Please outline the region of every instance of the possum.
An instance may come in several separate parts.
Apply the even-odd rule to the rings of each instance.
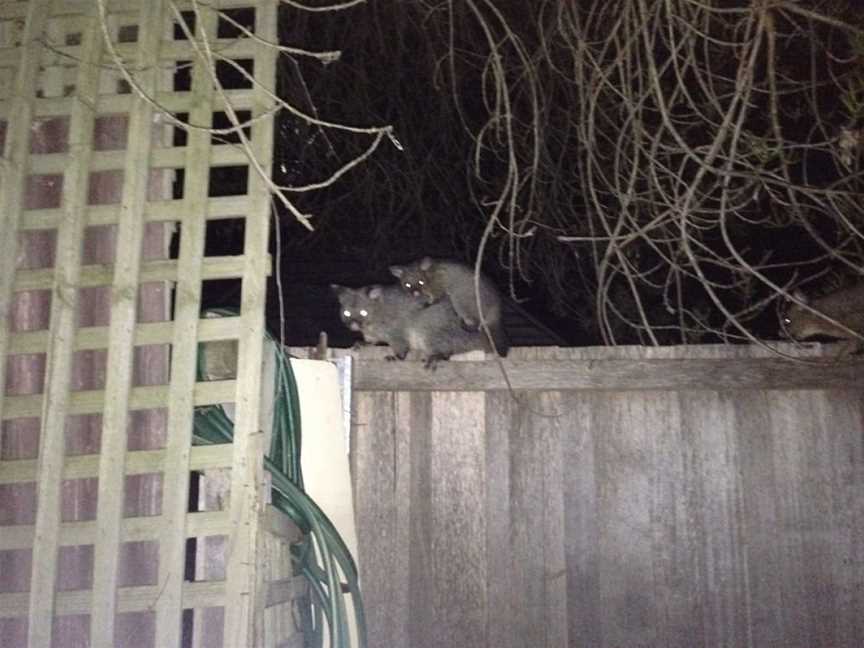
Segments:
[[[427,306],[421,301],[405,293],[397,286],[373,285],[354,289],[333,285],[333,289],[340,303],[342,320],[348,328],[361,333],[367,343],[383,343],[388,345],[393,353],[386,359],[391,360],[403,360],[410,350],[420,354],[427,369],[434,369],[439,360],[446,360],[453,354],[476,350],[489,350],[485,336],[477,331],[467,331],[461,326],[459,318],[449,301],[442,302]]]
[[[793,339],[803,339],[819,336],[848,340],[846,351],[851,352],[860,350],[864,344],[861,339],[822,317],[818,313],[822,313],[860,335],[864,335],[864,282],[835,291],[822,297],[810,299],[799,291],[794,292],[794,296],[818,312],[814,313],[795,303],[790,303],[784,315],[783,322],[786,333]]]
[[[468,266],[458,262],[432,259],[428,256],[408,265],[394,265],[389,268],[392,274],[399,279],[403,291],[430,306],[449,302],[466,330],[473,332],[479,331],[484,334],[481,328],[481,319],[477,304],[474,271]],[[483,319],[488,327],[497,350],[503,356],[507,354],[509,347],[509,342],[503,328],[502,317],[502,301],[496,286],[482,273],[479,278],[479,288]]]

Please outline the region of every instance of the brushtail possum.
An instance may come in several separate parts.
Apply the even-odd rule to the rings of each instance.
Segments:
[[[367,343],[386,343],[393,353],[388,359],[404,359],[409,350],[419,352],[423,358],[426,368],[433,369],[437,361],[449,358],[452,354],[481,349],[489,350],[485,336],[477,331],[467,331],[461,326],[459,318],[449,301],[426,306],[423,302],[402,291],[398,286],[373,285],[355,289],[332,285],[340,304],[342,321],[350,329],[361,333]]]
[[[864,283],[859,283],[811,300],[799,291],[795,291],[795,297],[807,304],[813,309],[838,322],[860,335],[864,335]],[[784,317],[784,327],[789,336],[796,339],[805,339],[819,335],[848,340],[847,351],[860,350],[864,344],[860,339],[820,316],[795,303],[790,303]]]
[[[425,258],[410,264],[389,266],[391,273],[399,279],[402,290],[429,305],[449,302],[468,331],[479,331],[485,336],[481,329],[481,319],[476,296],[474,270],[468,266],[458,262]],[[507,354],[509,343],[502,324],[502,304],[500,295],[496,287],[486,276],[481,274],[479,278],[479,292],[483,318],[488,326],[498,351],[502,356]]]

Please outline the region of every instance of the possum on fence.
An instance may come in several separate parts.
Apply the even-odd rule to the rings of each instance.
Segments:
[[[391,273],[398,278],[403,291],[429,304],[450,303],[467,330],[472,331],[482,331],[480,312],[477,306],[477,295],[474,270],[468,266],[459,262],[435,259],[425,257],[421,260],[405,265],[396,265],[390,266]],[[509,348],[509,342],[503,328],[502,317],[502,300],[496,286],[482,273],[478,280],[483,319],[488,327],[496,348],[500,355],[505,356]]]
[[[788,305],[783,319],[784,329],[789,337],[800,340],[820,336],[848,340],[847,351],[851,352],[860,350],[864,345],[861,338],[864,334],[864,281],[833,292],[818,298],[809,298],[798,290],[792,295],[817,312],[812,312],[803,306],[793,302]],[[843,329],[849,328],[853,333]],[[831,322],[826,317],[838,323]]]
[[[373,344],[382,343],[387,344],[392,352],[388,360],[403,360],[409,351],[419,352],[427,369],[434,369],[438,360],[446,360],[453,354],[476,350],[489,350],[485,335],[478,331],[465,330],[449,300],[430,305],[407,294],[397,286],[370,285],[356,289],[333,285],[333,289],[340,303],[340,316],[347,327],[362,334],[365,342]]]

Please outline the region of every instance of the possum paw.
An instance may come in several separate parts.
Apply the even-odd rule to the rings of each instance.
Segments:
[[[434,371],[436,368],[439,361],[448,359],[450,355],[440,354],[434,354],[427,357],[424,362],[424,366],[427,370]]]
[[[465,331],[472,332],[477,332],[480,327],[479,322],[469,317],[461,318],[460,323],[462,327]]]

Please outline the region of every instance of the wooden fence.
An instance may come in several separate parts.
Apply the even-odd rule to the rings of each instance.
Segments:
[[[302,641],[290,621],[293,592],[287,545],[296,529],[269,506],[262,457],[267,447],[261,417],[263,314],[268,257],[269,193],[246,153],[270,167],[276,48],[276,0],[166,3],[162,0],[34,0],[0,4],[0,381],[0,646],[210,646],[287,645]],[[235,403],[234,444],[191,448],[194,406]],[[201,340],[238,340],[239,367],[236,380],[196,383],[196,353]],[[243,283],[240,316],[215,320],[200,320],[202,283],[225,278]],[[242,220],[243,250],[234,257],[204,256],[210,221],[228,218]],[[213,138],[207,128],[233,110],[250,118],[248,152]],[[248,183],[243,196],[211,197],[213,169],[230,165],[247,167]],[[214,7],[239,11],[260,40],[233,36]],[[192,473],[229,474],[230,498],[205,479],[190,513]],[[256,83],[230,87],[212,71],[236,65],[253,67]],[[179,116],[195,126],[185,138],[175,137],[168,115]],[[174,9],[185,10],[192,38],[182,32]],[[178,258],[169,259],[168,240],[179,230]],[[208,39],[212,61],[202,55],[203,33]]]
[[[860,646],[864,632],[864,362],[859,360],[826,365],[789,362],[751,347],[514,349],[506,362],[521,402],[518,406],[506,391],[494,360],[442,363],[433,374],[416,363],[386,363],[381,349],[364,349],[354,363],[353,464],[362,580],[370,628],[370,646],[423,648],[670,647],[836,648]]]

